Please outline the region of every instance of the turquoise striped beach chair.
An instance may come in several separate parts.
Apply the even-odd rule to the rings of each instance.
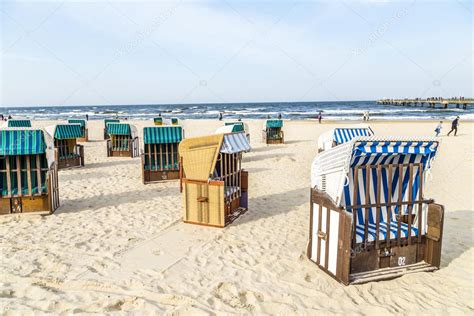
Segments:
[[[180,160],[178,152],[178,146],[184,137],[184,129],[180,126],[157,126],[155,127],[145,127],[143,131],[144,151],[141,156],[142,166],[142,178],[144,184],[150,183],[158,181],[180,179]]]
[[[137,132],[136,128],[132,125],[127,123],[107,123],[107,132],[110,138],[107,141],[107,157],[129,157],[133,158],[139,156],[139,141]]]
[[[81,129],[83,134],[83,137],[78,138],[77,141],[80,142],[87,142],[88,140],[88,131],[87,124],[86,120],[80,119],[68,119],[68,124],[77,124],[81,125]]]
[[[107,125],[110,123],[120,123],[120,120],[118,119],[105,119],[104,122],[104,140],[106,140],[110,138],[109,134],[108,133]]]
[[[283,127],[283,121],[279,119],[270,119],[265,122],[263,133],[263,139],[266,144],[283,144],[284,142],[284,133],[282,129]]]
[[[0,130],[0,214],[23,213],[36,212],[34,213],[52,214],[59,206],[59,194],[58,185],[57,166],[55,158],[53,141],[49,134],[41,129],[8,128]]]
[[[440,142],[435,139],[411,138],[383,138],[374,137],[355,137],[350,141],[319,154],[313,161],[310,220],[310,236],[307,253],[309,258],[338,280],[345,284],[366,282],[387,279],[414,272],[436,270],[440,264],[444,208],[424,196],[426,188],[426,174],[430,170]]]
[[[84,137],[84,130],[80,124],[60,124],[47,127],[46,130],[54,137],[54,146],[56,150],[58,169],[72,168],[77,167],[84,167],[84,146],[77,143],[77,140]]]
[[[249,129],[247,124],[243,122],[238,121],[236,122],[225,122],[225,125],[218,128],[215,132],[217,134],[224,133],[222,134],[233,133],[239,133],[243,132],[246,136],[249,142],[250,142],[250,136]]]
[[[7,127],[28,127],[26,128],[32,127],[31,122],[30,120],[25,120],[13,119],[9,119],[7,123]]]

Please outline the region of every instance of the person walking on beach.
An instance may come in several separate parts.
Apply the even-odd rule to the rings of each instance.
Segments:
[[[318,116],[317,114],[317,118],[320,125],[321,124],[322,118],[322,111],[319,111]]]
[[[434,136],[438,137],[440,133],[442,128],[442,123],[444,122],[440,121],[438,125],[436,126],[435,131],[436,135]]]
[[[89,117],[87,113],[85,116],[86,116],[86,121],[88,121]]]
[[[449,136],[454,130],[454,136],[458,135],[457,134],[457,129],[459,125],[459,116],[457,116],[452,122],[451,129],[448,133],[447,136]]]
[[[219,121],[222,121],[223,117],[223,113],[221,112],[219,112]]]
[[[282,116],[280,112],[278,115],[278,119],[281,120],[282,118]]]

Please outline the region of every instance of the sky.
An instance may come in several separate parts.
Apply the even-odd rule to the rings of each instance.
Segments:
[[[425,1],[421,0],[391,1],[375,0],[347,1],[237,1],[233,0],[205,1],[2,1],[0,5],[1,50],[0,106],[99,105],[249,102],[373,100],[386,97],[473,96],[473,9],[473,1],[453,0]]]

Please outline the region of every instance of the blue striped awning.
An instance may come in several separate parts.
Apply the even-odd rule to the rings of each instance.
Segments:
[[[107,131],[109,135],[131,135],[131,129],[129,124],[123,123],[108,123],[107,126]]]
[[[251,148],[247,138],[244,133],[234,133],[230,134],[224,134],[224,140],[221,147],[220,152],[229,154],[241,152],[246,152],[250,151]]]
[[[178,143],[182,141],[183,135],[182,126],[164,126],[162,127],[145,127],[143,132],[144,138],[144,144],[161,144]]]
[[[336,143],[337,144],[342,144],[348,142],[354,138],[354,137],[363,136],[372,136],[374,135],[373,131],[369,128],[335,128],[334,130],[333,139]]]
[[[29,120],[8,120],[8,127],[31,127],[31,121]]]
[[[68,124],[80,124],[82,128],[86,126],[86,121],[82,119],[68,119]]]
[[[283,126],[283,121],[281,120],[274,119],[272,120],[267,120],[266,123],[266,127],[269,128],[282,128]]]
[[[347,174],[347,179],[343,189],[342,204],[350,212],[357,211],[357,227],[356,231],[358,241],[364,239],[365,209],[359,208],[352,210],[350,205],[376,204],[377,188],[378,183],[380,179],[380,202],[383,203],[399,201],[399,197],[403,201],[413,201],[419,198],[421,177],[422,171],[429,169],[432,158],[436,155],[439,143],[435,141],[356,141],[354,145],[350,160],[350,168]],[[376,213],[380,210],[381,221],[389,226],[391,238],[397,235],[397,226],[392,227],[392,223],[397,222],[397,213],[406,214],[409,207],[415,207],[411,205],[405,205],[400,210],[398,206],[391,207],[391,217],[388,217],[387,207],[375,208],[369,208],[368,216],[369,230],[368,238],[376,239],[371,230],[375,230]],[[358,193],[354,199],[354,191],[356,174],[357,172]],[[423,164],[414,166],[411,182],[409,164]],[[384,239],[388,233],[384,227],[379,238]],[[380,171],[376,168],[355,168],[366,166],[380,166]],[[411,233],[417,235],[416,227]],[[401,229],[401,234],[408,234]],[[409,198],[410,187],[412,194]],[[368,187],[369,192],[365,192]],[[398,196],[401,191],[401,197]]]
[[[84,134],[80,124],[62,124],[61,125],[57,125],[55,130],[54,137],[56,139],[73,139],[77,138],[84,137]]]
[[[25,155],[41,154],[45,153],[47,147],[42,130],[8,130],[0,130],[0,156]]]

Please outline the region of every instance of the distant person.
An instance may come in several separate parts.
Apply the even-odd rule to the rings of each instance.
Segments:
[[[8,120],[12,119],[12,116],[10,115],[8,115]]]
[[[317,118],[320,125],[322,121],[322,111],[319,111],[318,116],[317,114]]]
[[[278,119],[281,120],[282,118],[282,116],[280,112],[278,115]]]
[[[163,114],[159,113],[158,117],[162,117],[162,115]]]
[[[87,113],[85,116],[86,117],[86,121],[90,120],[89,119],[89,117]]]
[[[4,119],[4,115],[2,114],[0,114],[0,120],[3,121]]]
[[[457,134],[457,129],[459,125],[459,116],[457,116],[452,122],[451,129],[448,133],[447,136],[449,136],[454,130],[454,136],[458,135]]]
[[[442,129],[442,123],[444,122],[440,121],[438,125],[436,126],[435,131],[436,135],[434,136],[438,137]]]
[[[223,113],[221,112],[219,112],[219,121],[222,121],[223,117]]]
[[[238,120],[240,122],[243,120],[239,117]]]

